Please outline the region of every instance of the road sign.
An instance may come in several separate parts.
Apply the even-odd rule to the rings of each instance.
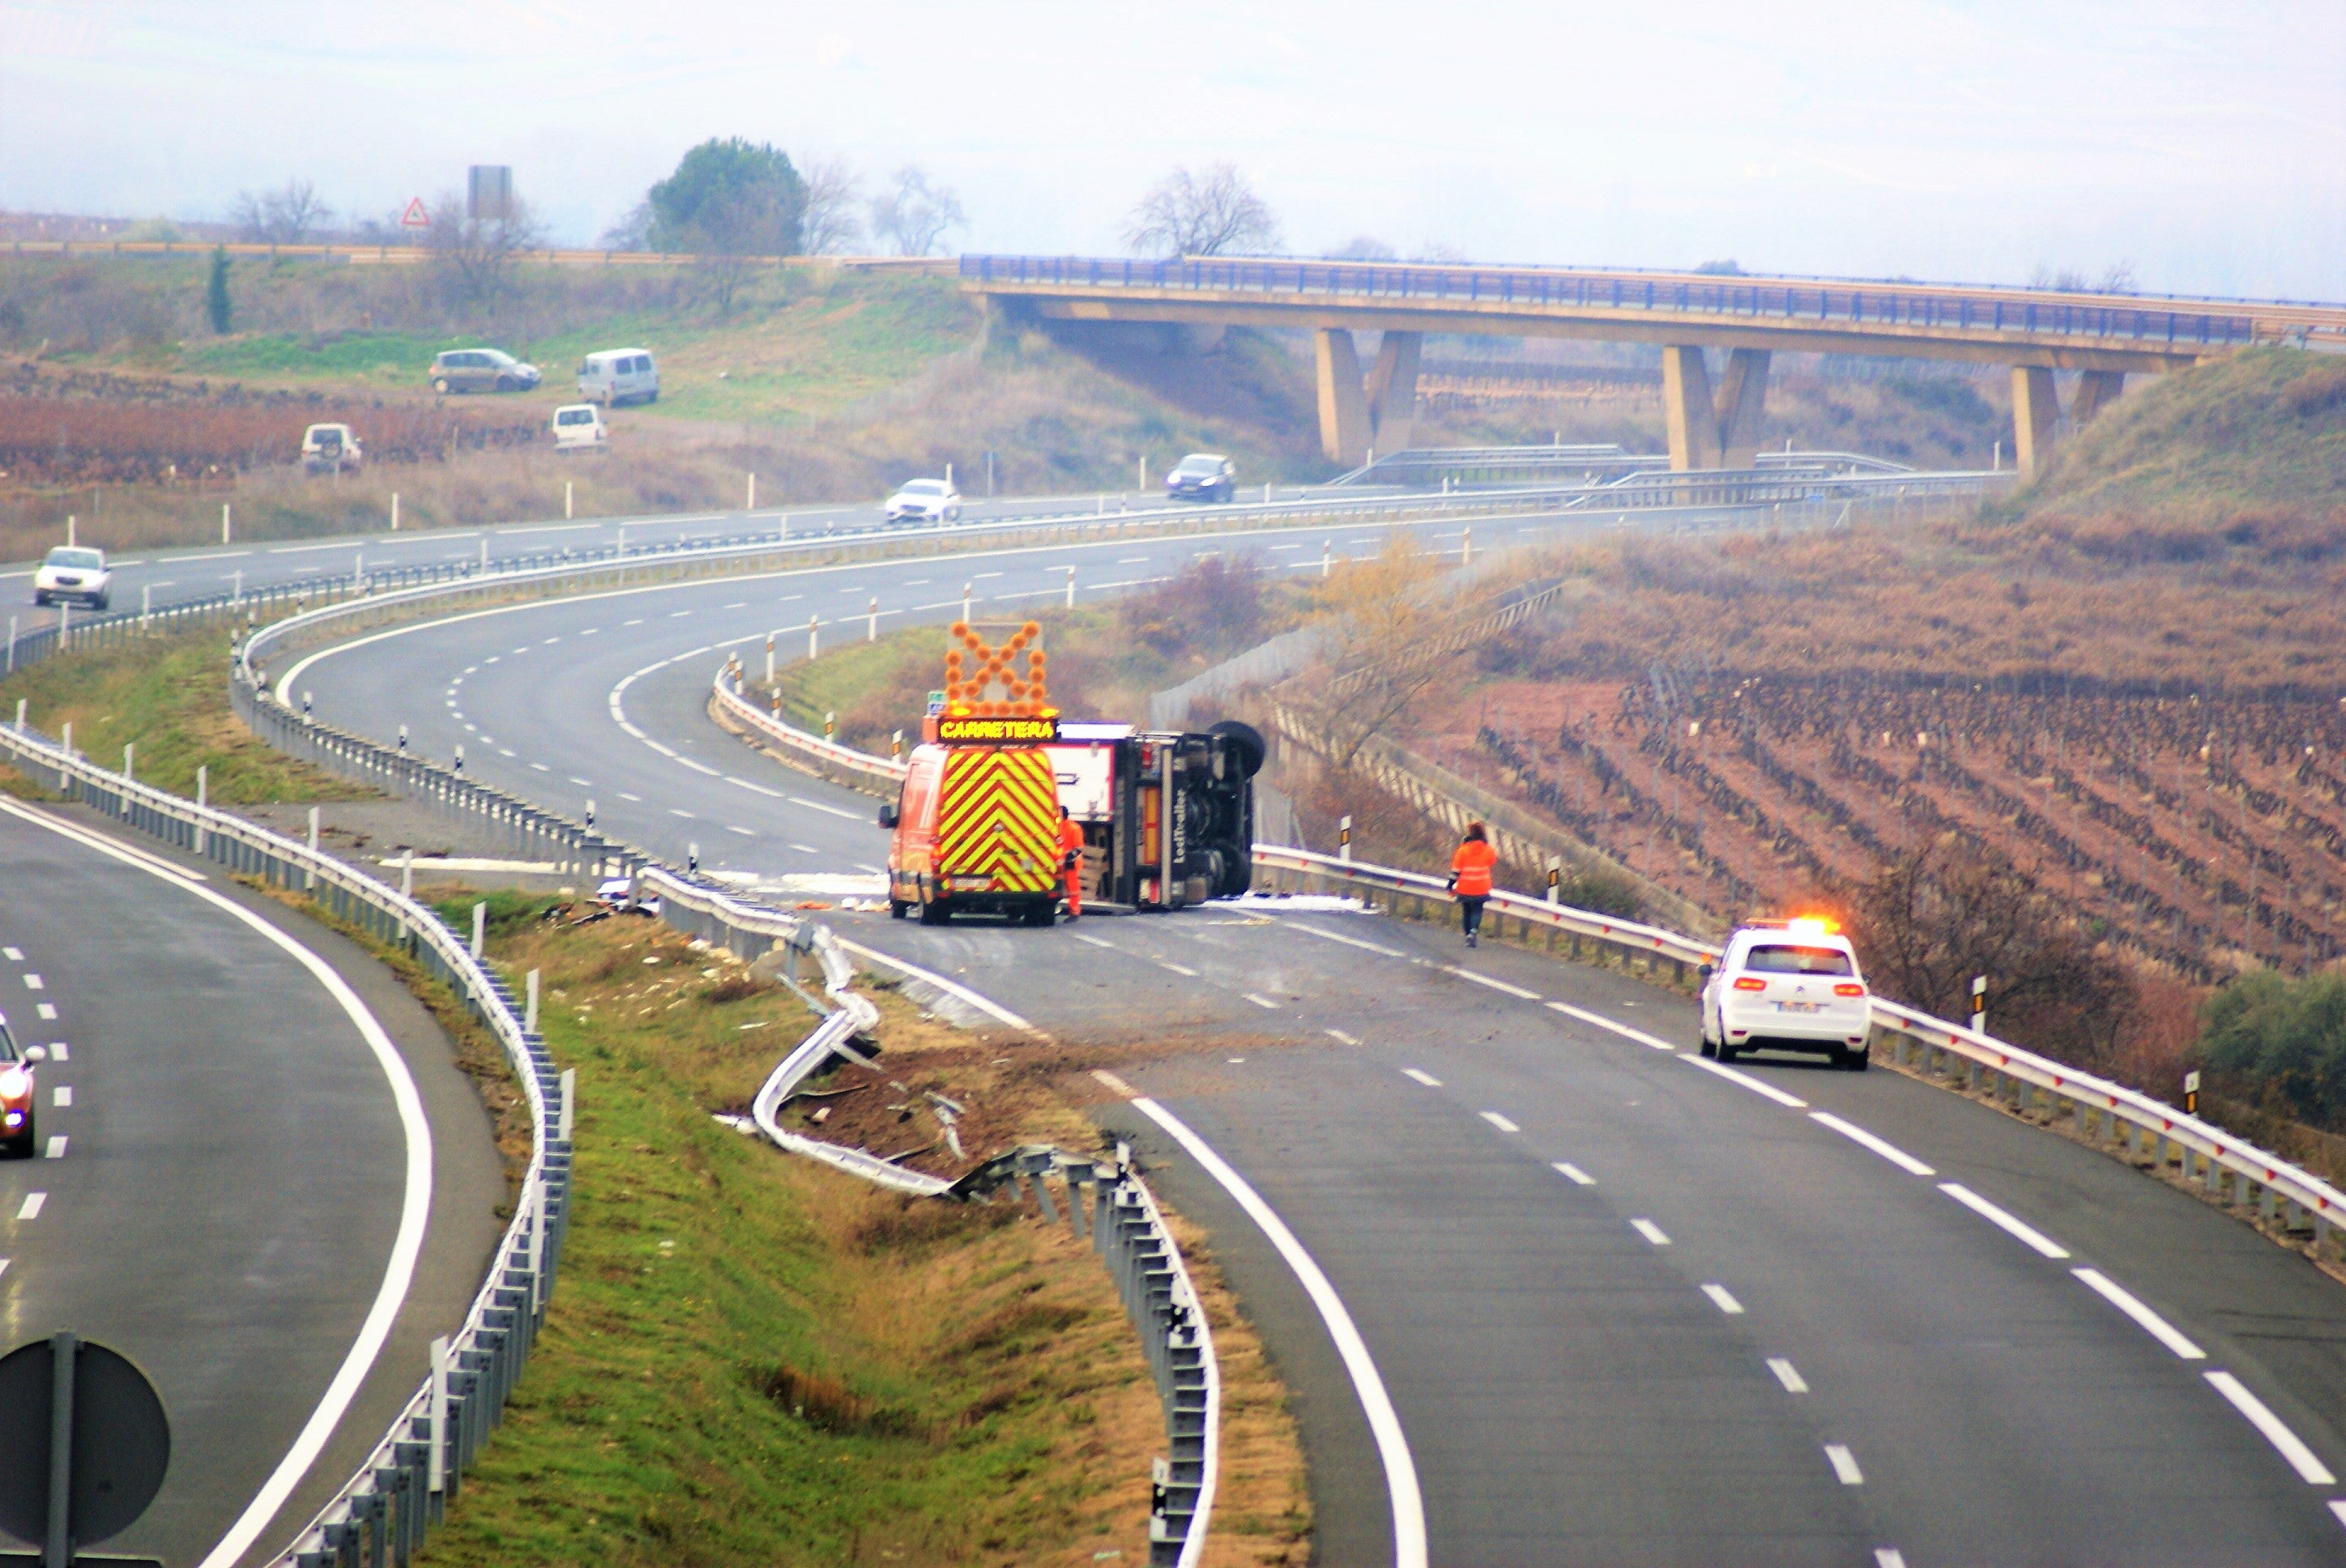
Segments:
[[[150,1381],[133,1362],[109,1348],[63,1333],[20,1347],[0,1360],[0,1529],[23,1540],[46,1543],[39,1553],[0,1553],[0,1564],[66,1568],[74,1563],[128,1564],[150,1560],[76,1554],[75,1546],[116,1536],[140,1517],[159,1490],[169,1461],[168,1419]]]
[[[403,212],[400,221],[401,226],[411,228],[428,228],[430,224],[428,214],[421,199],[418,196],[412,199]]]

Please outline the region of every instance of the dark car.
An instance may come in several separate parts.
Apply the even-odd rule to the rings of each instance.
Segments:
[[[1228,502],[1234,499],[1237,485],[1235,466],[1229,458],[1219,454],[1197,453],[1187,456],[1168,473],[1165,484],[1168,498]]]
[[[445,351],[436,355],[429,375],[434,390],[444,394],[454,393],[527,391],[536,389],[543,379],[539,369],[494,348]]]

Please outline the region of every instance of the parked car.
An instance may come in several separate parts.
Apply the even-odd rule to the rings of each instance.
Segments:
[[[916,479],[904,484],[885,504],[884,516],[887,522],[955,522],[961,514],[962,496],[949,480]]]
[[[652,354],[643,349],[617,349],[587,353],[577,369],[579,396],[609,408],[624,402],[657,402],[659,392],[658,370]]]
[[[555,411],[550,424],[557,453],[582,451],[607,451],[607,428],[601,407],[590,402],[562,405]]]
[[[361,444],[347,423],[313,423],[307,427],[301,443],[301,460],[305,472],[312,473],[330,472],[337,473],[361,467],[363,457]]]
[[[538,368],[495,349],[480,348],[443,351],[436,355],[429,375],[434,390],[443,394],[471,392],[534,391],[543,380]]]
[[[34,604],[43,606],[57,601],[76,601],[101,611],[109,606],[111,576],[102,550],[86,547],[62,546],[52,549],[34,575]]]
[[[1184,457],[1166,476],[1165,486],[1169,499],[1195,499],[1226,502],[1233,501],[1237,486],[1235,464],[1221,454],[1194,453]]]

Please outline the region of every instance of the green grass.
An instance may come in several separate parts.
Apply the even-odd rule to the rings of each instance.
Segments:
[[[18,699],[26,701],[28,724],[56,738],[70,721],[75,748],[104,766],[119,767],[124,744],[136,743],[134,775],[142,781],[183,796],[195,795],[197,768],[207,766],[209,799],[222,805],[367,798],[374,792],[285,757],[253,737],[229,709],[229,636],[224,628],[136,639],[100,650],[69,654],[22,668],[0,682],[0,717],[13,722]]]

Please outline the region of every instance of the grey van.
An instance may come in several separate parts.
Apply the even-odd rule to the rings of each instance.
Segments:
[[[656,402],[660,389],[655,360],[649,351],[636,347],[596,351],[586,355],[578,366],[578,391],[581,397],[608,407],[629,402]]]

